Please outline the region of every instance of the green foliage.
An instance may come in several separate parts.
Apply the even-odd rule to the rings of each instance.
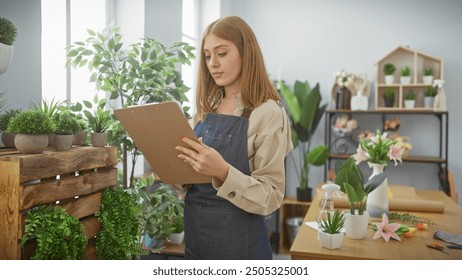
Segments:
[[[57,112],[59,113],[54,114],[53,119],[55,123],[56,127],[56,129],[55,134],[60,135],[70,135],[78,132],[82,130],[79,129],[81,129],[76,117],[69,112],[65,111],[61,112]]]
[[[88,124],[92,131],[96,133],[101,133],[108,132],[106,131],[110,128],[112,121],[112,116],[110,111],[106,111],[99,107],[97,107],[93,114],[89,113],[88,111],[84,111],[84,113],[88,121]]]
[[[283,81],[279,81],[279,87],[291,119],[292,139],[294,147],[300,146],[300,161],[302,165],[299,172],[300,188],[304,189],[309,187],[309,175],[310,165],[322,166],[327,161],[328,149],[326,145],[321,145],[310,151],[311,139],[325,111],[327,104],[321,105],[321,96],[318,83],[314,88],[310,88],[309,82],[296,81],[293,92]]]
[[[190,89],[183,82],[177,68],[179,64],[190,64],[194,56],[193,52],[194,48],[183,42],[176,43],[166,46],[155,39],[146,39],[142,42],[133,44],[123,49],[123,36],[119,33],[120,27],[111,24],[100,33],[92,30],[87,30],[89,36],[85,41],[73,43],[67,47],[67,64],[77,68],[87,66],[91,74],[90,82],[94,82],[99,90],[110,94],[110,100],[116,100],[124,107],[149,103],[175,100],[181,103],[187,100],[185,93]],[[122,125],[115,119],[109,134],[111,145],[119,146],[119,151],[126,151],[134,156],[132,161],[136,163],[137,157],[140,154],[133,141],[127,134]],[[134,163],[129,181],[134,182]],[[75,104],[73,111],[83,108],[81,104]],[[184,107],[185,113],[190,108]],[[121,152],[118,157],[123,157]]]
[[[6,131],[8,127],[10,120],[20,112],[20,110],[12,109],[9,110],[5,111],[6,112],[1,115],[0,116],[0,131]]]
[[[345,217],[344,213],[336,209],[334,213],[332,215],[329,211],[327,214],[327,217],[321,220],[319,224],[320,228],[321,231],[330,234],[336,234],[341,232],[341,231],[345,226]]]
[[[43,112],[51,118],[62,108],[62,103],[58,101],[55,101],[54,98],[49,102],[44,99],[38,102],[31,102],[29,106],[31,110]]]
[[[101,223],[101,228],[96,238],[96,252],[99,259],[106,260],[130,260],[134,256],[140,257],[141,253],[140,245],[141,235],[141,229],[138,217],[140,210],[139,206],[132,196],[121,188],[108,188],[104,190],[99,212],[96,215]]]
[[[336,173],[335,184],[340,186],[342,192],[346,193],[349,201],[350,211],[351,214],[355,214],[355,210],[357,210],[359,215],[362,215],[365,209],[367,197],[367,195],[378,187],[385,180],[386,176],[386,171],[372,177],[364,186],[364,182],[362,174],[355,162],[354,158],[351,157],[343,163],[340,167]]]
[[[427,76],[433,76],[434,74],[434,70],[432,66],[429,66],[425,68],[424,71],[424,75]]]
[[[435,97],[437,94],[437,89],[433,87],[429,87],[425,89],[424,94],[425,97]]]
[[[405,77],[410,76],[411,72],[410,68],[407,66],[405,66],[405,67],[401,69],[401,76]]]
[[[7,132],[11,133],[24,134],[33,134],[33,135],[54,133],[56,128],[52,118],[45,113],[40,111],[28,110],[17,113],[10,121],[8,127]]]
[[[406,94],[405,96],[405,100],[415,100],[415,93],[411,90],[409,90]]]
[[[8,45],[13,45],[16,39],[17,35],[17,29],[13,23],[9,20],[5,18],[1,17],[0,18],[0,43],[2,43]]]
[[[383,97],[387,100],[394,100],[395,96],[395,90],[391,88],[386,88],[388,89],[385,89],[383,93]]]
[[[32,258],[35,260],[45,260],[49,259],[56,260],[64,260],[83,259],[87,242],[83,227],[77,218],[70,215],[62,208],[55,206],[45,206],[43,205],[28,212],[25,227],[25,231],[20,243],[23,247],[29,239],[34,238],[37,243],[37,248]]]
[[[167,241],[168,237],[171,233],[176,232],[183,223],[184,201],[178,197],[172,188],[166,185],[161,185],[157,188],[151,191],[148,187],[153,185],[155,179],[151,176],[149,179],[143,178],[135,181],[132,195],[142,204],[142,210],[140,213],[140,218],[143,223],[142,227],[144,233],[148,233],[151,238],[156,238],[161,241]],[[162,248],[156,247],[152,249],[160,249]]]
[[[384,74],[387,75],[393,75],[393,73],[394,73],[396,69],[394,65],[390,63],[388,63],[384,65],[383,70]]]

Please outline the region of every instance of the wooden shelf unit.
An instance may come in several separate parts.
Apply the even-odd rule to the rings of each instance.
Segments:
[[[280,228],[279,249],[279,254],[289,254],[291,245],[288,226],[287,227],[286,220],[287,218],[296,217],[304,217],[308,210],[312,202],[303,202],[299,201],[294,197],[285,197],[279,211],[280,218],[279,221],[280,225],[279,230]]]
[[[103,190],[108,187],[113,187],[117,185],[117,147],[75,147],[68,151],[57,151],[49,149],[40,154],[21,154],[14,150],[0,149],[0,230],[0,259],[27,259],[32,256],[33,243],[28,241],[23,249],[19,244],[23,234],[27,212],[39,205],[50,204],[64,208],[68,213],[79,219],[83,225],[85,233],[89,242],[86,251],[86,259],[96,259],[95,237],[99,230],[100,226],[98,219],[93,215],[99,210]]]

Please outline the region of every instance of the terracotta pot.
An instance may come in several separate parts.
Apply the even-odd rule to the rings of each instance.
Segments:
[[[57,151],[67,151],[71,149],[73,143],[74,137],[74,135],[72,134],[70,135],[55,135],[54,138],[54,146]]]
[[[15,146],[14,142],[16,134],[13,133],[3,132],[2,137],[2,141],[5,147],[8,148],[15,148]]]
[[[91,140],[92,146],[97,147],[103,147],[107,145],[107,133],[92,133],[91,136]]]
[[[17,134],[15,138],[15,143],[16,149],[22,153],[27,154],[36,154],[41,153],[47,148],[48,144],[48,135],[33,135],[21,134]]]

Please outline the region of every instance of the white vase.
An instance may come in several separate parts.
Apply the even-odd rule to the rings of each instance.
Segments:
[[[351,99],[351,105],[350,103],[351,110],[360,110],[367,111],[368,109],[368,98],[361,93],[363,92],[357,92],[357,95],[353,96]]]
[[[394,83],[394,76],[392,75],[386,75],[385,78],[385,84],[390,85]]]
[[[410,84],[411,80],[411,77],[409,76],[401,76],[400,79],[401,84],[406,85]]]
[[[369,219],[369,213],[365,210],[362,215],[357,214],[357,210],[356,209],[356,214],[352,214],[348,212],[346,215],[345,234],[348,238],[353,239],[364,239],[367,231]]]
[[[415,100],[405,100],[404,102],[405,108],[414,108],[415,104]]]
[[[8,45],[1,43],[0,44],[0,74],[3,74],[7,69],[12,59],[13,51],[13,46]]]
[[[381,218],[383,213],[385,213],[388,215],[389,210],[388,189],[388,179],[386,178],[379,187],[378,187],[368,195],[366,204],[366,208],[369,213],[370,217],[377,218]],[[369,163],[369,166],[373,168],[373,172],[369,178],[370,179],[374,176],[379,174],[383,172],[385,165],[381,164]]]
[[[423,76],[422,79],[424,84],[426,84],[431,85],[433,82],[433,76],[431,75],[427,76]]]
[[[330,234],[323,232],[319,232],[319,239],[321,243],[322,246],[329,249],[335,249],[340,248],[342,243],[344,234],[343,232],[335,234]]]

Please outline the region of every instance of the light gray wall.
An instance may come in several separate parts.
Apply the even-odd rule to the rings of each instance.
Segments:
[[[8,108],[21,109],[27,108],[31,100],[41,100],[41,38],[41,1],[33,0],[12,1],[10,0],[0,0],[0,16],[11,20],[16,27],[18,34],[14,46],[13,57],[8,69],[4,74],[0,75],[0,92],[6,91],[6,97]]]
[[[180,42],[182,39],[182,0],[146,0],[145,3],[146,12],[145,17],[145,33],[146,37],[159,39],[165,46],[175,42]]]
[[[280,68],[282,78],[291,85],[296,80],[308,80],[312,85],[319,81],[324,102],[329,101],[334,80],[332,75],[336,71],[343,69],[348,71],[369,73],[370,77],[375,77],[375,63],[401,44],[408,45],[413,49],[443,59],[445,63],[445,87],[448,98],[448,109],[450,113],[449,132],[449,169],[455,174],[458,193],[462,194],[462,155],[460,147],[456,144],[462,135],[459,121],[462,117],[462,112],[457,106],[462,103],[457,75],[462,73],[462,37],[459,30],[462,25],[462,1],[452,0],[410,0],[406,1],[394,0],[387,1],[351,0],[347,1],[337,0],[318,1],[314,0],[222,0],[222,16],[231,15],[241,16],[251,25],[259,40],[266,62],[267,68],[273,78],[277,78]],[[436,117],[401,117],[402,124],[399,133],[410,136],[414,147],[410,154],[436,155],[438,151],[439,132]],[[428,164],[405,163],[404,166],[390,167],[390,181],[395,184],[412,185],[422,189],[433,189],[438,185],[436,165]],[[310,174],[313,187],[323,181],[323,169],[315,167]],[[295,195],[295,181],[290,179],[295,175],[289,173],[287,195]],[[314,144],[324,143],[324,126],[316,132]],[[377,126],[381,126],[380,118],[378,122]],[[373,104],[372,98],[368,101]]]

